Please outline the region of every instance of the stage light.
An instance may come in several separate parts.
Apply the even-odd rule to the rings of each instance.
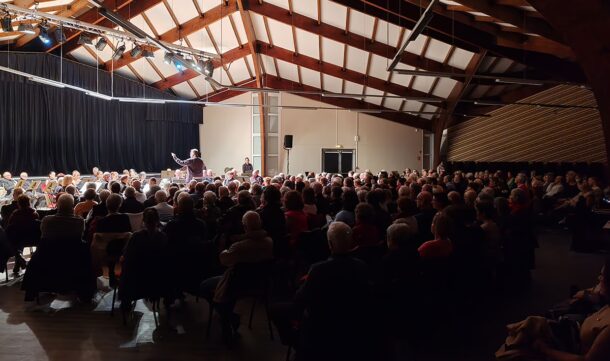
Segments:
[[[104,37],[100,37],[100,38],[97,42],[95,46],[95,48],[99,51],[103,51],[107,45],[107,41]]]
[[[92,40],[89,36],[85,34],[81,34],[79,37],[77,44],[80,45],[93,46],[93,44]]]
[[[149,50],[144,49],[143,48],[142,55],[144,58],[153,59],[155,58],[154,52],[153,52]]]
[[[138,45],[137,45],[131,50],[130,55],[133,58],[135,58],[141,55],[143,51],[143,49]]]
[[[173,61],[174,65],[178,71],[182,72],[183,71],[186,69],[184,62],[184,61],[181,57],[177,56],[174,56]]]
[[[36,33],[34,28],[31,24],[27,24],[21,23],[18,27],[18,32],[22,32],[26,34],[35,35]]]
[[[41,25],[40,28],[39,39],[46,45],[50,44],[52,42],[51,38],[48,33],[48,29],[45,27]]]
[[[210,59],[206,59],[201,65],[202,70],[203,68],[203,74],[208,77],[212,77],[214,69],[214,65],[212,61]]]
[[[173,54],[166,52],[164,58],[164,63],[170,65],[172,62]]]
[[[12,20],[10,15],[8,13],[2,18],[1,22],[2,30],[5,32],[12,32],[13,30],[12,23],[11,25]]]
[[[191,66],[197,70],[197,71],[201,72],[202,70],[202,62],[197,60],[197,59],[193,57],[191,60]]]
[[[62,27],[58,27],[55,31],[55,37],[58,43],[63,43],[67,41],[67,39],[64,32]]]
[[[112,58],[114,61],[118,61],[122,56],[126,49],[125,44],[123,43],[121,43],[116,49],[113,54],[112,57]]]

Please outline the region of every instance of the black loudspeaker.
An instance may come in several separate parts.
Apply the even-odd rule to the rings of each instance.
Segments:
[[[284,138],[284,143],[283,147],[286,149],[291,149],[293,145],[293,135],[288,135],[287,133]]]

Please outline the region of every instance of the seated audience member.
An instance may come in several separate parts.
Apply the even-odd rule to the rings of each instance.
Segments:
[[[104,217],[97,220],[95,232],[100,233],[118,233],[131,232],[131,223],[128,215],[123,213],[118,213],[122,203],[122,199],[120,195],[115,193],[109,195],[106,201],[107,215]]]
[[[354,227],[356,223],[355,209],[359,202],[358,197],[356,191],[352,189],[348,189],[342,193],[342,209],[337,213],[335,217],[335,221],[344,223],[351,227]]]
[[[110,191],[104,189],[100,191],[99,196],[100,202],[92,207],[86,218],[86,223],[89,224],[92,220],[106,216],[108,212],[106,206],[106,201],[109,195],[110,195]]]
[[[308,230],[308,223],[307,216],[303,210],[304,205],[300,194],[296,191],[289,191],[285,193],[284,200],[284,204],[286,224],[287,231],[290,236],[290,242],[293,246],[297,244],[300,234]]]
[[[316,200],[316,206],[319,214],[321,214],[325,215],[329,214],[329,202],[327,198],[323,196],[323,190],[324,188],[322,184],[318,182],[315,182],[312,187],[314,189]]]
[[[489,271],[491,276],[494,277],[502,260],[502,235],[500,229],[494,220],[496,215],[496,214],[492,201],[481,201],[476,204],[477,219],[480,223],[480,227],[484,233],[483,255],[485,264],[485,268]]]
[[[6,231],[14,253],[15,259],[15,266],[12,273],[18,274],[19,270],[26,267],[26,263],[21,254],[24,247],[27,242],[35,242],[39,239],[38,225],[36,222],[39,218],[38,214],[31,206],[29,197],[25,194],[21,194],[17,199],[17,208],[13,211],[8,219]]]
[[[327,235],[331,256],[328,260],[314,264],[309,271],[304,283],[295,295],[295,304],[305,311],[300,331],[300,340],[298,348],[298,359],[307,360],[374,360],[365,352],[371,345],[374,331],[367,319],[370,299],[367,268],[363,262],[350,256],[350,251],[353,247],[352,238],[352,229],[342,222],[334,222],[329,225]],[[357,323],[352,322],[354,315],[361,315]]]
[[[529,207],[529,198],[524,190],[518,188],[511,191],[509,200],[510,212],[504,225],[504,257],[509,274],[510,279],[516,284],[521,286],[526,285],[530,278],[530,270],[535,267],[535,249],[537,246],[537,242],[531,218],[531,213]]]
[[[417,280],[419,269],[419,253],[417,249],[417,243],[414,237],[415,233],[407,223],[394,223],[387,229],[387,243],[388,251],[382,261],[381,282],[389,285],[399,281],[401,287],[404,286],[404,282],[413,282]]]
[[[170,220],[165,227],[163,231],[167,234],[168,240],[168,256],[171,268],[176,279],[174,291],[178,293],[177,298],[183,291],[196,292],[202,277],[209,273],[211,265],[210,254],[206,252],[205,244],[207,237],[207,231],[206,224],[202,221],[196,218],[192,199],[188,195],[179,198],[174,219]]]
[[[287,229],[286,226],[286,218],[282,209],[280,192],[275,186],[269,186],[264,189],[261,199],[261,205],[258,211],[261,218],[262,226],[263,228],[273,240],[274,246],[274,255],[277,257],[283,257],[288,255],[288,246],[286,240]]]
[[[237,194],[237,204],[229,209],[218,221],[219,227],[218,231],[226,236],[225,242],[229,242],[225,245],[227,246],[230,244],[232,236],[243,232],[242,227],[242,217],[247,211],[254,210],[255,208],[249,192],[244,189]]]
[[[202,205],[203,205],[201,209],[203,214],[202,218],[206,224],[207,229],[208,233],[208,239],[212,239],[216,238],[218,225],[217,224],[218,220],[222,215],[221,211],[217,204],[217,197],[213,191],[206,191],[203,196]]]
[[[57,201],[57,214],[45,216],[42,220],[41,225],[41,237],[46,240],[82,240],[85,227],[85,223],[83,218],[75,213],[73,198],[67,194],[62,194]]]
[[[303,202],[304,204],[303,210],[306,214],[317,215],[317,207],[315,203],[315,193],[313,189],[311,188],[307,188],[302,191]]]
[[[397,202],[398,210],[399,212],[395,215],[394,219],[394,223],[404,223],[408,225],[410,231],[417,235],[418,232],[418,225],[417,220],[415,216],[417,213],[417,208],[415,203],[410,198],[406,197],[400,197]]]
[[[158,298],[165,296],[166,284],[167,280],[165,271],[167,238],[165,234],[159,230],[159,216],[155,208],[148,208],[143,211],[143,229],[132,234],[125,248],[122,259],[122,267],[118,297],[121,301],[121,307],[126,311],[131,302],[143,298]]]
[[[150,191],[145,194],[152,194],[149,196],[147,196],[147,198],[143,203],[144,208],[154,207],[152,206],[156,205],[155,195],[160,189],[161,191],[161,187],[155,185],[155,186],[150,187]],[[167,196],[167,191],[166,194]]]
[[[254,203],[256,208],[258,208],[259,207],[261,203],[261,199],[263,190],[262,186],[256,183],[253,183],[250,189],[251,197]]]
[[[151,208],[155,209],[160,222],[167,222],[171,220],[174,216],[174,208],[167,203],[167,193],[163,190],[159,190],[154,194],[156,204]]]
[[[252,176],[250,178],[250,183],[252,184],[256,184],[263,185],[263,179],[260,175],[260,171],[259,170],[255,170],[252,172]]]
[[[437,213],[434,218],[432,224],[432,231],[434,235],[434,239],[424,243],[417,249],[422,260],[448,259],[453,251],[453,245],[449,237],[452,231],[452,225],[449,217],[442,213]]]
[[[422,191],[417,195],[416,202],[417,208],[419,209],[419,213],[415,215],[418,225],[418,230],[420,237],[421,241],[425,241],[433,238],[434,236],[431,232],[431,227],[433,218],[437,211],[432,207],[432,194],[426,191]]]
[[[149,199],[150,197],[154,197],[156,191],[160,189],[159,185],[157,183],[157,179],[153,177],[149,179],[144,189],[146,198]],[[159,189],[153,188],[155,187],[159,187]]]
[[[96,194],[95,189],[87,189],[84,193],[84,201],[78,203],[74,208],[74,213],[79,216],[85,218],[93,208],[93,207],[98,204],[95,200]]]
[[[9,258],[13,256],[11,249],[11,247],[5,232],[3,228],[0,225],[0,272],[8,272],[7,263]]]
[[[236,301],[235,297],[240,293],[240,287],[247,287],[247,284],[242,284],[238,279],[242,277],[244,282],[248,279],[248,275],[235,275],[236,265],[257,263],[273,259],[273,241],[262,227],[261,219],[258,213],[249,210],[242,217],[243,228],[245,233],[239,236],[239,240],[219,254],[220,263],[227,268],[223,275],[210,278],[201,283],[201,293],[210,303],[213,301],[222,321],[223,335],[225,342],[230,342],[237,332],[239,325],[239,316],[233,312]]]
[[[356,222],[353,231],[353,242],[354,247],[359,247],[374,246],[380,244],[383,239],[381,232],[376,224],[374,223],[375,219],[375,212],[373,206],[367,203],[359,203],[355,209],[355,216]]]
[[[225,186],[222,186],[218,188],[218,197],[219,195],[218,205],[221,210],[222,214],[225,214],[229,209],[235,205],[235,203],[232,199],[229,193],[229,189]]]
[[[122,203],[120,210],[121,213],[129,213],[133,214],[140,213],[144,210],[143,204],[136,199],[136,192],[134,188],[128,185],[125,189],[124,196],[125,198]]]
[[[2,219],[1,226],[4,228],[6,228],[8,224],[8,221],[11,215],[18,207],[17,199],[21,196],[24,192],[22,188],[14,188],[12,195],[12,199],[11,203],[4,205],[0,210],[0,215]]]
[[[572,332],[561,332],[561,327],[553,327],[557,322],[537,316],[530,316],[526,320],[507,326],[510,334],[505,345],[497,352],[496,357],[511,354],[525,360],[572,361],[593,361],[610,359],[610,259],[607,259],[599,277],[599,291],[602,298],[603,307],[590,315],[581,323],[576,324]],[[506,344],[511,344],[510,350],[506,349]]]
[[[202,200],[204,192],[205,192],[205,184],[200,182],[199,183],[195,182],[194,192],[189,194],[192,199],[193,199],[195,206]]]
[[[143,203],[145,202],[147,198],[145,194],[142,192],[141,187],[141,181],[139,180],[134,180],[132,183],[132,187],[134,188],[135,192],[135,198],[138,202]]]

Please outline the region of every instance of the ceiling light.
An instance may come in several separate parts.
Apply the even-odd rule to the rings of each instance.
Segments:
[[[36,34],[34,27],[30,24],[21,23],[18,27],[18,32],[23,32],[23,33],[32,35]]]
[[[67,39],[64,32],[62,27],[58,27],[55,31],[55,37],[58,43],[63,43],[67,41]]]
[[[104,37],[100,37],[100,38],[95,45],[95,48],[99,51],[103,51],[107,45],[107,41]]]
[[[202,68],[203,62],[199,61],[197,61],[197,59],[193,57],[191,60],[191,66],[197,70],[197,71],[201,72],[203,68],[203,66]]]
[[[11,25],[12,20],[10,15],[8,13],[1,19],[1,23],[2,29],[4,32],[12,32],[13,30],[12,23]]]
[[[38,37],[43,43],[43,44],[47,45],[51,43],[52,41],[52,40],[48,33],[48,29],[46,27],[42,26],[40,26],[40,32]]]
[[[116,49],[113,54],[112,56],[112,60],[117,61],[121,58],[126,49],[126,48],[124,43],[121,43]]]
[[[166,52],[164,58],[164,63],[170,65],[172,62],[173,54],[168,52]]]
[[[93,46],[93,43],[91,39],[88,35],[84,34],[81,34],[79,37],[77,44],[80,45]]]
[[[155,58],[154,52],[153,52],[149,50],[143,49],[142,51],[142,55],[144,58],[153,59]]]
[[[178,71],[182,72],[183,71],[186,69],[184,59],[183,60],[180,56],[176,55],[177,56],[173,56],[173,61],[174,65]]]
[[[208,77],[212,77],[214,69],[214,65],[212,61],[210,59],[206,59],[201,66],[203,70],[203,74]]]
[[[86,92],[86,96],[87,95],[97,98],[109,101],[113,99],[113,97],[111,96],[96,92]]]
[[[130,52],[130,56],[133,58],[135,58],[141,55],[143,51],[143,49],[138,45],[136,45]]]

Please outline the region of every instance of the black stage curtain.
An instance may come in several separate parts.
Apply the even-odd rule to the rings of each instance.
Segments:
[[[186,157],[189,149],[199,147],[199,125],[202,121],[202,107],[185,104],[151,104],[123,103],[95,98],[78,91],[35,83],[23,77],[0,71],[0,171],[26,171],[33,175],[43,175],[52,170],[59,172],[69,172],[75,169],[88,174],[94,165],[106,170],[134,169],[157,172],[175,165],[169,153],[175,152]],[[113,91],[115,96],[178,99],[172,95],[116,75],[112,76],[108,73],[86,65],[64,60],[52,55],[40,54],[0,53],[0,65],[59,81],[61,72],[63,82],[106,94]]]

